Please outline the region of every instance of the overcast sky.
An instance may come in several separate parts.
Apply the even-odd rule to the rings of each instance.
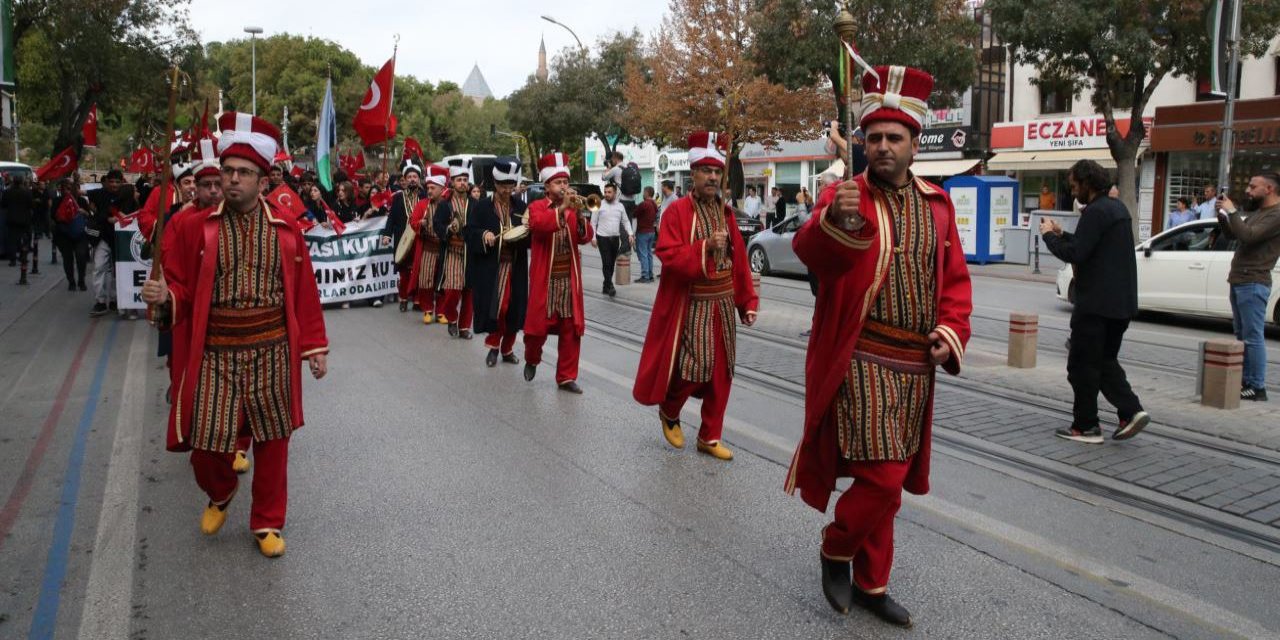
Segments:
[[[562,48],[576,45],[572,36],[563,28],[539,19],[545,14],[571,27],[589,48],[602,35],[637,27],[647,36],[655,32],[667,7],[666,0],[640,0],[593,2],[559,0],[466,2],[365,0],[192,0],[190,18],[203,43],[247,37],[242,28],[249,25],[264,28],[263,37],[283,32],[332,40],[355,53],[363,62],[374,67],[381,66],[392,53],[394,34],[401,35],[396,73],[434,82],[449,80],[461,85],[477,62],[495,96],[501,98],[522,86],[536,66],[540,38],[545,37],[549,58]]]

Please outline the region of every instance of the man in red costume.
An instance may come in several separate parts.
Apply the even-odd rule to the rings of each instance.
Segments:
[[[693,182],[691,193],[670,205],[664,215],[656,248],[663,270],[633,390],[634,399],[645,405],[657,404],[664,437],[675,449],[685,446],[679,415],[689,396],[702,398],[701,423],[696,450],[721,460],[730,461],[734,455],[720,440],[732,381],[736,348],[735,319],[750,327],[755,322],[758,304],[744,244],[731,208],[720,198],[720,186],[725,166],[724,140],[714,133],[698,132],[687,138]]]
[[[263,556],[276,557],[284,553],[288,445],[293,431],[303,426],[301,362],[307,360],[314,378],[322,378],[327,370],[327,341],[317,287],[305,241],[297,227],[281,212],[272,210],[262,195],[268,183],[267,174],[278,147],[279,133],[273,125],[253,115],[230,112],[218,119],[223,134],[219,142],[224,198],[221,206],[180,215],[166,232],[163,277],[145,282],[142,295],[146,303],[164,305],[174,331],[174,374],[180,382],[170,413],[166,447],[172,451],[190,451],[196,482],[209,497],[201,519],[201,531],[212,536],[225,524],[227,507],[239,487],[233,464],[237,435],[244,426],[252,433],[255,462],[249,525]]]
[[[427,192],[420,187],[423,169],[413,159],[407,159],[402,163],[400,184],[404,187],[393,196],[384,233],[391,238],[393,248],[398,247],[401,238],[405,233],[410,216],[421,201],[427,199]],[[417,283],[410,265],[402,261],[396,268],[399,275],[398,292],[399,308],[401,312],[407,312],[412,299],[412,295]],[[382,306],[381,297],[373,301],[372,306],[377,307]]]
[[[581,395],[582,389],[577,383],[581,338],[585,332],[585,321],[581,266],[579,246],[589,243],[593,236],[592,227],[565,201],[569,191],[569,161],[566,153],[554,152],[541,157],[538,162],[540,177],[546,188],[547,197],[530,204],[526,217],[530,232],[529,303],[524,324],[526,364],[523,373],[526,381],[533,381],[549,332],[558,334],[558,353],[556,381],[560,390]]]
[[[500,357],[504,363],[517,365],[520,361],[513,351],[517,336],[524,323],[528,297],[528,255],[527,238],[509,241],[504,234],[523,226],[527,205],[513,193],[521,175],[521,163],[516,157],[500,157],[495,159],[491,172],[495,187],[493,198],[481,200],[463,231],[468,243],[470,280],[472,284],[477,333],[486,333],[485,344],[489,351],[486,357],[486,366],[495,367]]]
[[[957,375],[968,338],[972,300],[970,280],[954,217],[954,208],[944,191],[910,173],[933,80],[926,72],[897,66],[882,66],[863,77],[862,125],[869,164],[866,173],[825,188],[811,217],[792,240],[796,253],[820,282],[806,364],[806,412],[803,437],[793,457],[786,484],[789,494],[798,490],[806,503],[824,512],[838,477],[855,479],[835,504],[834,521],[823,530],[820,556],[823,591],[832,607],[845,614],[854,603],[893,625],[912,626],[910,613],[886,594],[893,555],[893,528],[903,489],[919,495],[928,491],[935,367]]]
[[[443,305],[437,306],[442,298],[438,290],[438,273],[441,251],[441,242],[434,230],[433,217],[439,203],[444,195],[448,170],[437,165],[427,165],[424,179],[427,197],[419,201],[410,216],[410,225],[417,231],[412,266],[409,273],[414,274],[413,283],[416,290],[416,304],[423,312],[423,324],[430,324],[434,322],[446,323],[447,319],[441,310]]]
[[[478,201],[470,197],[470,167],[468,162],[464,161],[450,165],[451,194],[436,208],[433,219],[435,233],[441,239],[443,255],[439,277],[440,289],[443,293],[443,311],[448,324],[448,331],[451,336],[468,340],[472,338],[473,308],[472,290],[468,281],[467,249],[463,231]]]
[[[148,243],[154,243],[154,231],[160,211],[164,210],[166,214],[165,220],[193,200],[196,186],[194,171],[200,162],[189,162],[185,159],[190,150],[180,142],[176,142],[171,149],[171,180],[169,184],[169,190],[162,194],[158,184],[149,194],[146,201],[137,213],[139,229]]]

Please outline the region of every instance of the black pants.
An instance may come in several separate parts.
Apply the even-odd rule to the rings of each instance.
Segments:
[[[1128,420],[1142,408],[1139,400],[1128,383],[1125,372],[1118,361],[1118,353],[1130,320],[1111,319],[1089,314],[1072,315],[1070,345],[1067,365],[1068,379],[1074,391],[1073,425],[1083,431],[1098,425],[1098,391],[1117,408],[1118,418]]]
[[[58,250],[62,255],[64,272],[68,282],[84,285],[86,270],[89,259],[89,244],[87,236],[75,240],[65,234],[55,233],[54,240]]]
[[[28,256],[32,243],[32,236],[30,227],[24,227],[8,226],[6,230],[6,242],[9,246],[11,260],[21,265],[21,271],[25,276],[28,266]]]
[[[603,292],[614,291],[613,279],[614,275],[615,263],[620,251],[620,237],[615,237],[597,236],[597,242],[602,260],[603,282]]]

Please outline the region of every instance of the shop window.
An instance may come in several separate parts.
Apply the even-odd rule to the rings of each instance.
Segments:
[[[1073,92],[1069,83],[1064,81],[1046,81],[1037,81],[1040,97],[1040,114],[1065,113],[1070,113],[1073,105]]]

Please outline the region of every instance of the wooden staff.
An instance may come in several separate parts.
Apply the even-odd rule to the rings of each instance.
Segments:
[[[180,69],[175,65],[171,71],[171,81],[168,104],[167,125],[165,138],[166,142],[162,150],[162,168],[160,186],[160,195],[157,201],[157,218],[152,239],[152,263],[149,280],[162,280],[163,238],[164,229],[170,203],[172,184],[171,160]],[[148,311],[153,325],[162,326],[167,325],[168,316],[162,303],[150,306]]]

